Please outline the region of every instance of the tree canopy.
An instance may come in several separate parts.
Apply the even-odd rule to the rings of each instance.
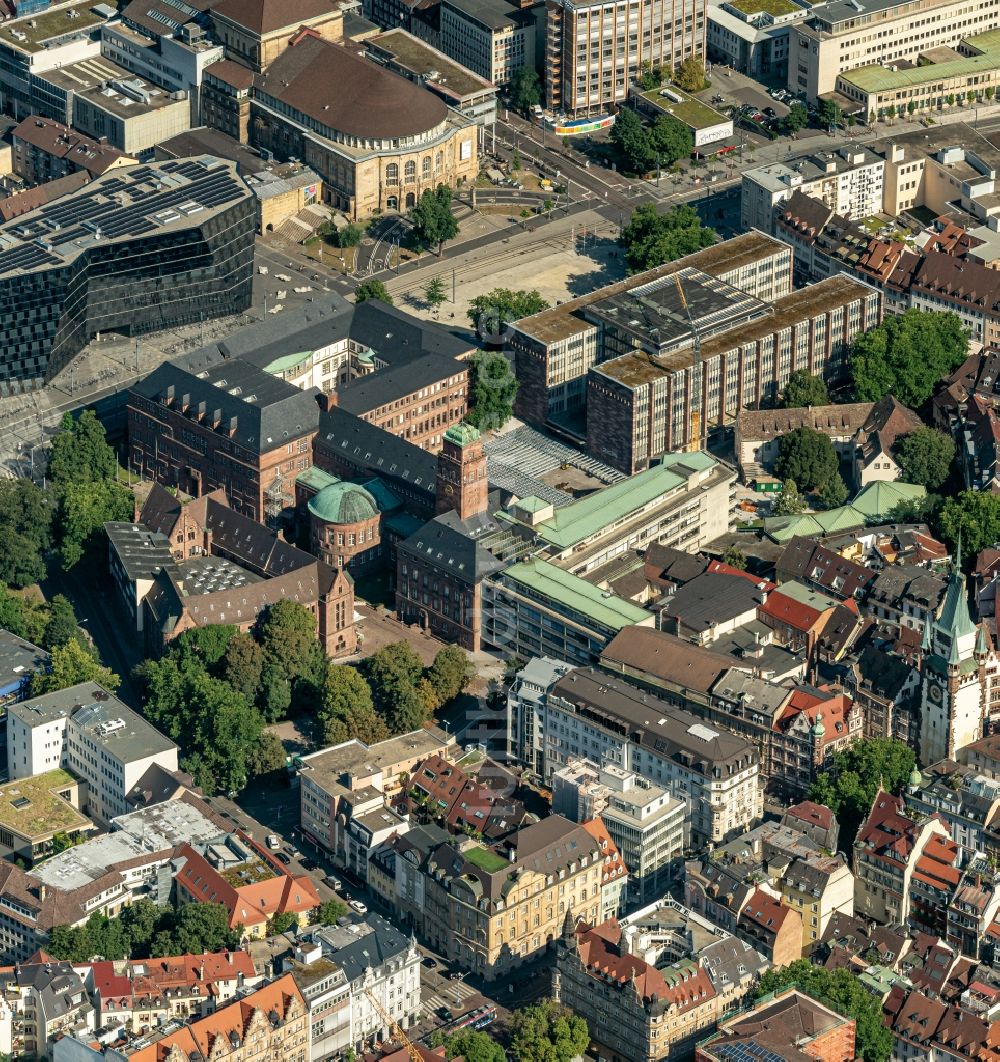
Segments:
[[[27,479],[0,480],[0,581],[20,589],[43,579],[46,573],[46,556],[52,545],[52,527],[55,504],[52,496]]]
[[[905,743],[892,739],[871,738],[859,741],[835,754],[828,769],[819,773],[809,793],[809,799],[830,808],[841,821],[840,840],[841,851],[850,851],[859,826],[869,813],[879,787],[893,793],[900,792],[912,773],[915,763],[914,753]]]
[[[113,920],[96,911],[81,927],[57,926],[52,931],[45,950],[57,959],[74,962],[86,962],[96,955],[109,960],[158,957],[183,954],[199,954],[238,947],[242,932],[228,928],[228,912],[222,904],[188,903],[179,907],[159,906],[147,899],[139,899]]]
[[[642,175],[655,164],[655,155],[647,129],[635,111],[629,107],[621,107],[617,115],[609,139],[616,150],[620,169],[625,173]]]
[[[413,234],[420,243],[428,247],[437,245],[439,256],[445,241],[452,239],[458,234],[459,226],[452,209],[453,192],[449,186],[442,184],[435,189],[425,189],[416,205],[412,209],[410,215],[413,225]]]
[[[790,478],[783,481],[783,490],[773,504],[773,515],[784,516],[796,515],[803,512],[807,507],[806,501],[798,489],[796,482]]]
[[[58,493],[68,485],[102,481],[115,478],[117,463],[113,449],[107,444],[105,431],[93,409],[85,409],[75,420],[70,413],[65,414],[58,433],[53,438],[47,469],[47,477]]]
[[[375,278],[369,278],[362,281],[358,286],[355,292],[355,302],[359,304],[370,299],[381,301],[393,306],[393,300],[383,282]]]
[[[902,471],[902,477],[905,482],[921,485],[932,491],[940,487],[948,478],[956,451],[954,440],[950,436],[927,427],[922,427],[898,440],[895,449],[895,457]]]
[[[499,430],[513,415],[514,402],[518,388],[518,381],[505,355],[499,351],[478,351],[470,361],[472,405],[465,418],[467,422],[483,430]]]
[[[967,557],[974,556],[982,550],[1000,541],[1000,496],[987,492],[965,490],[943,502],[937,517],[940,532],[952,549],[956,549],[960,533],[963,553]]]
[[[322,702],[316,716],[317,736],[321,743],[329,745],[336,744],[355,737],[367,744],[383,740],[390,736],[386,723],[375,711],[371,690],[366,680],[356,668],[348,665],[338,665],[331,662],[327,669],[322,694]]]
[[[73,637],[62,645],[52,646],[49,672],[36,672],[32,679],[31,690],[33,696],[55,692],[83,682],[95,682],[111,692],[116,691],[120,684],[120,677],[100,663],[93,651]]]
[[[537,71],[531,66],[524,66],[516,72],[510,83],[510,98],[512,106],[523,114],[527,115],[533,107],[541,103],[541,87]]]
[[[784,389],[782,405],[786,408],[800,408],[825,405],[829,404],[829,396],[826,383],[821,378],[803,370],[796,370],[791,375]]]
[[[568,1062],[575,1057],[585,1055],[590,1043],[590,1033],[585,1019],[571,1012],[552,1000],[545,1000],[537,1004],[514,1012],[511,1021],[512,1030],[511,1047],[517,1062]]]
[[[502,338],[503,326],[548,309],[550,304],[535,290],[514,290],[503,288],[496,288],[485,294],[473,298],[470,302],[468,317],[484,340]]]
[[[696,210],[688,204],[678,204],[663,215],[658,212],[655,204],[644,204],[635,210],[628,225],[623,229],[620,239],[629,272],[639,272],[685,256],[716,243],[716,233],[710,228],[703,226]]]
[[[774,464],[775,474],[783,479],[792,479],[801,488],[808,490],[821,489],[832,479],[839,476],[839,460],[830,438],[822,432],[804,426],[794,429],[778,438],[778,455]]]
[[[674,82],[682,89],[689,92],[699,92],[707,87],[706,73],[704,63],[695,56],[688,56],[675,71]]]
[[[931,397],[938,382],[961,364],[967,355],[968,335],[956,313],[910,309],[900,315],[890,315],[878,326],[854,338],[851,356],[851,367],[857,401],[876,401],[889,394],[910,408],[918,408]]]
[[[467,1062],[506,1062],[506,1055],[502,1047],[488,1034],[482,1031],[471,1029],[463,1029],[448,1036],[440,1030],[435,1030],[431,1037],[431,1045],[435,1047],[444,1045],[447,1060],[460,1058]]]

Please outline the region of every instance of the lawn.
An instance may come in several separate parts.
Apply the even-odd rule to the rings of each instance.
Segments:
[[[802,9],[790,0],[730,0],[732,6],[741,12],[750,15],[758,13],[765,13],[775,17],[791,14]]]
[[[472,846],[463,853],[466,859],[480,869],[489,874],[497,873],[509,865],[507,860],[482,846]]]

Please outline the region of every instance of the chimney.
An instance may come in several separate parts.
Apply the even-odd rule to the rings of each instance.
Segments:
[[[181,402],[181,411],[186,412],[190,404],[190,394],[186,393],[182,395]]]
[[[229,421],[229,436],[232,437],[235,435],[237,429],[238,421],[238,416],[232,416]]]
[[[203,420],[205,416],[206,410],[207,408],[205,400],[201,400],[198,405],[197,410],[197,415],[199,420]]]
[[[167,386],[166,395],[166,401],[168,405],[172,405],[175,395],[175,386],[171,384]]]
[[[213,429],[220,426],[222,418],[222,410],[217,408],[213,411],[212,418],[212,425]]]
[[[321,393],[316,397],[322,412],[328,412],[338,406],[338,399],[336,391],[332,391],[327,393]]]

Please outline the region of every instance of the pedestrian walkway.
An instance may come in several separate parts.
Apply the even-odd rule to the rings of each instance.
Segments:
[[[438,990],[429,995],[427,994],[431,987],[426,984],[422,985],[422,1003],[424,1011],[429,1015],[434,1014],[444,1008],[454,1011],[463,1001],[477,994],[477,990],[462,980],[446,981],[438,986]]]

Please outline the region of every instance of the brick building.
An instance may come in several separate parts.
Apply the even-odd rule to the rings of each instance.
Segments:
[[[695,1062],[727,1062],[735,1058],[777,1058],[792,1062],[853,1062],[855,1056],[856,1022],[839,1014],[793,987],[769,1000],[722,1022],[716,1034],[698,1046],[695,1053]]]
[[[195,497],[223,488],[234,510],[258,522],[272,522],[294,503],[294,475],[312,465],[312,443],[318,427],[320,412],[314,389],[303,391],[238,358],[225,362],[198,353],[162,365],[130,388],[128,399],[129,465],[132,472]]]
[[[14,173],[34,185],[83,171],[93,179],[112,169],[135,164],[135,160],[109,145],[104,139],[98,140],[79,133],[59,122],[33,114],[12,130],[13,148],[12,161]]]

